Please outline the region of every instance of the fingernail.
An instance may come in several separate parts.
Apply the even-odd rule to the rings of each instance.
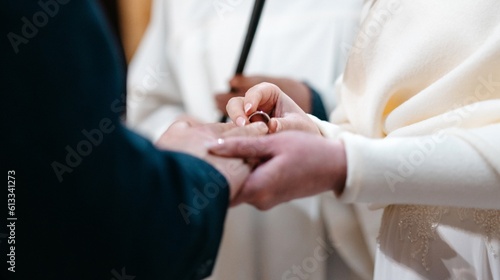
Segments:
[[[246,122],[245,118],[241,117],[238,117],[236,120],[236,125],[240,127],[243,127],[244,126]]]
[[[253,104],[247,103],[244,108],[245,113],[249,113],[247,112],[251,109],[252,105]]]

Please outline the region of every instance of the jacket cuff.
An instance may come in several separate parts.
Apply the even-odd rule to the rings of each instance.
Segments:
[[[321,120],[327,121],[328,119],[328,115],[321,97],[317,91],[307,83],[303,83],[309,90],[311,94],[310,93],[311,103],[311,114],[315,116]]]

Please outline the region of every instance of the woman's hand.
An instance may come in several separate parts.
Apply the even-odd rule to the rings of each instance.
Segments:
[[[229,116],[237,126],[244,126],[250,122],[248,116],[257,111],[263,111],[269,115],[271,119],[268,125],[270,133],[278,132],[288,130],[298,130],[312,133],[320,135],[320,131],[314,123],[300,107],[276,85],[268,83],[261,83],[249,89],[244,97],[234,97],[228,103],[226,108]]]
[[[230,80],[229,85],[231,89],[231,93],[225,93],[217,94],[215,98],[219,110],[227,116],[226,107],[227,103],[231,98],[239,96],[243,97],[250,88],[258,84],[265,82],[271,83],[276,85],[296,103],[301,109],[307,113],[311,113],[312,99],[310,89],[303,83],[294,79],[263,76],[252,76],[236,75]]]

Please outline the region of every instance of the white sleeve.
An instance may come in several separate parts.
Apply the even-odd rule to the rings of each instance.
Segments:
[[[473,129],[450,129],[441,131],[433,135],[416,137],[388,137],[384,139],[372,139],[349,133],[343,133],[339,138],[345,144],[348,164],[348,173],[346,187],[340,199],[344,202],[367,202],[379,204],[401,204],[444,205],[458,207],[500,209],[500,149],[498,145],[500,141],[500,124],[493,124]]]
[[[344,130],[339,126],[326,121],[321,120],[315,116],[310,114],[308,114],[309,117],[319,129],[322,136],[332,139],[337,139],[338,137]]]
[[[173,71],[167,54],[168,22],[167,5],[169,1],[155,0],[152,6],[152,15],[150,23],[136,54],[130,64],[127,83],[127,125],[131,128],[142,134],[146,137],[154,141],[174,122],[176,118],[184,112],[182,100],[178,86],[175,81]]]

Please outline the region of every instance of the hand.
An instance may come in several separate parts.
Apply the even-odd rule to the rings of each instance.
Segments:
[[[271,133],[287,130],[299,130],[320,135],[320,131],[310,118],[306,114],[290,97],[285,94],[275,85],[267,83],[261,83],[249,89],[244,97],[236,97],[231,99],[227,105],[227,111],[229,116],[237,126],[242,126],[249,123],[248,116],[257,110],[261,110],[269,114],[272,119],[268,124]]]
[[[176,121],[185,122],[189,123],[190,126],[201,125],[205,123],[201,121],[195,117],[187,114],[181,114],[174,120]]]
[[[157,141],[156,146],[161,149],[180,151],[195,156],[208,162],[224,175],[230,186],[230,197],[232,201],[240,190],[243,183],[249,174],[251,169],[242,159],[218,157],[208,153],[207,144],[216,141],[225,137],[240,136],[245,136],[249,137],[254,136],[264,135],[269,131],[265,124],[260,122],[244,127],[237,127],[233,124],[228,123],[222,124],[193,125],[188,122],[181,122],[173,123],[170,127]]]
[[[284,78],[278,78],[262,76],[249,76],[237,75],[231,79],[229,83],[231,89],[231,93],[222,93],[215,96],[218,109],[227,116],[226,106],[229,100],[233,97],[243,97],[250,88],[256,85],[264,82],[268,82],[276,85],[296,103],[297,103],[302,110],[308,113],[311,113],[311,93],[308,87],[303,83],[292,79]]]
[[[340,141],[334,141],[318,136],[296,131],[290,131],[257,138],[241,137],[226,138],[222,143],[218,143],[210,147],[210,151],[217,155],[229,157],[258,158],[265,162],[256,167],[245,182],[240,193],[232,202],[233,206],[243,202],[247,202],[262,210],[267,210],[280,203],[294,199],[314,195],[332,189],[338,197],[344,189],[347,173],[347,161],[344,146]]]

